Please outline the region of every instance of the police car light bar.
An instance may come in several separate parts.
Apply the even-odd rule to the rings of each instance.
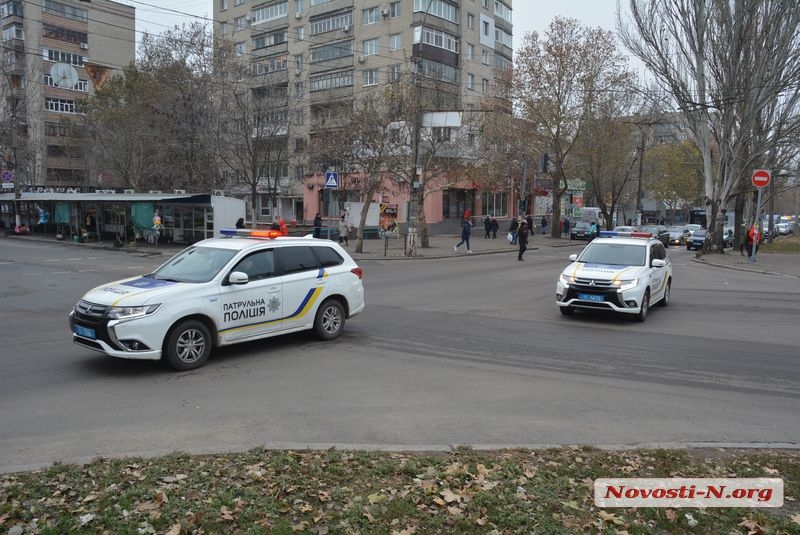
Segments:
[[[652,233],[646,232],[630,232],[608,231],[600,231],[599,233],[600,237],[623,237],[644,238],[648,238],[652,237]]]
[[[259,230],[222,228],[220,231],[221,236],[228,237],[233,237],[235,236],[242,237],[265,238],[274,239],[283,235],[280,230]]]

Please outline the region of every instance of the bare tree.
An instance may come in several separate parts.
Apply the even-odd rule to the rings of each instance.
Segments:
[[[561,199],[568,187],[567,179],[574,176],[576,162],[572,156],[577,142],[586,130],[601,96],[621,91],[632,84],[633,75],[627,68],[625,59],[617,49],[613,34],[601,29],[591,29],[581,26],[577,20],[556,17],[549,26],[543,41],[537,32],[526,33],[522,46],[516,54],[514,92],[522,115],[547,137],[547,151],[551,165],[549,172],[554,180],[553,197],[553,220],[559,220]],[[559,225],[551,225],[552,237],[558,237]]]
[[[704,193],[712,239],[705,242],[704,251],[723,253],[721,238],[726,205],[755,167],[774,167],[777,150],[787,138],[797,138],[800,68],[799,38],[800,11],[793,2],[705,0],[672,0],[661,2],[630,0],[630,25],[619,19],[623,43],[645,64],[674,99],[698,145],[703,161]]]
[[[681,143],[663,143],[653,147],[647,166],[650,179],[646,187],[659,199],[663,201],[668,210],[670,224],[677,209],[687,206],[691,206],[702,193],[702,161],[696,145],[688,140]]]
[[[288,176],[289,142],[294,116],[300,105],[300,96],[292,94],[286,76],[286,65],[274,63],[289,60],[285,58],[263,58],[251,64],[244,58],[237,58],[229,47],[222,47],[217,62],[217,95],[220,112],[220,124],[217,130],[217,145],[222,164],[249,190],[250,210],[255,226],[257,201],[260,194],[266,194],[272,207],[277,204],[280,180]]]

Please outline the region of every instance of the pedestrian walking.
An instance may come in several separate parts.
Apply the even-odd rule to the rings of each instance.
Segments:
[[[526,224],[529,235],[531,238],[535,228],[533,223],[533,219],[531,215],[527,214],[525,220]]]
[[[541,219],[542,235],[546,234],[546,230],[548,223],[548,222],[545,216],[543,215]]]
[[[563,230],[566,237],[570,237],[570,232],[571,222],[569,218],[570,217],[566,217],[564,221]]]
[[[339,226],[339,241],[340,245],[343,241],[345,246],[349,246],[348,239],[348,235],[350,231],[350,226],[346,219],[346,214],[342,214],[340,219]]]
[[[523,255],[526,251],[529,237],[529,233],[526,220],[520,223],[518,231],[518,244],[519,246],[518,261],[524,261]]]
[[[236,221],[235,226],[238,229],[244,229],[245,227],[245,225],[244,218],[240,218]]]
[[[499,225],[495,217],[491,219],[491,224],[490,226],[492,234],[492,238],[495,239],[497,238],[497,233],[499,229]]]
[[[467,252],[468,254],[472,254],[470,243],[471,229],[472,225],[471,221],[466,217],[462,222],[461,241],[454,246],[454,252],[458,250],[458,249],[462,244],[466,244]]]
[[[509,229],[509,233],[511,234],[511,245],[517,245],[517,236],[519,225],[517,218],[512,218]]]
[[[484,223],[485,233],[485,239],[487,239],[490,237],[491,227],[491,220],[490,218],[487,214],[483,222]]]
[[[314,238],[320,238],[322,225],[322,219],[319,211],[315,216],[313,223],[313,229],[312,234]]]
[[[588,234],[589,234],[588,241],[590,242],[596,238],[598,233],[598,229],[597,222],[593,221],[590,226]]]

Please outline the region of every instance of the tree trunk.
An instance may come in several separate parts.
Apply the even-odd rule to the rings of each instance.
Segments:
[[[560,201],[563,194],[563,192],[557,191],[554,188],[553,193],[553,210],[552,214],[551,237],[554,238],[560,238],[560,225],[558,224],[561,218],[561,205]]]
[[[362,209],[360,215],[359,223],[357,232],[355,252],[358,253],[363,253],[364,231],[365,226],[369,208],[372,203],[372,197],[370,194],[364,201]]]

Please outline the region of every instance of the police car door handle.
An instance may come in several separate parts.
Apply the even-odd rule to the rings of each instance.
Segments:
[[[267,289],[268,293],[276,293],[280,291],[281,287],[279,286],[272,286]]]

